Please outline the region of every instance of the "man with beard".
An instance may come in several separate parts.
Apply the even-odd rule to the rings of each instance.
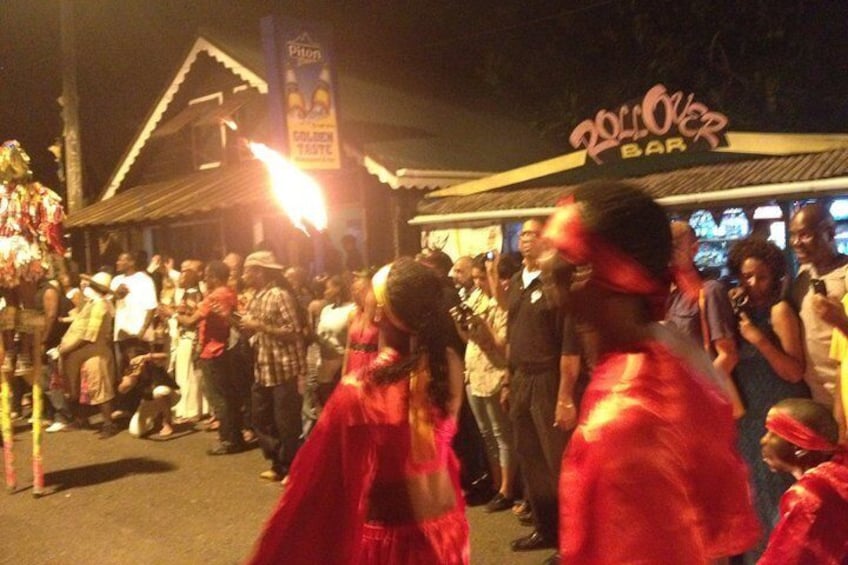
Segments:
[[[302,425],[301,419],[302,397],[297,384],[306,371],[306,363],[302,321],[299,317],[296,301],[286,281],[280,277],[284,269],[270,251],[257,251],[247,256],[244,265],[244,280],[255,292],[240,325],[240,329],[252,340],[254,359],[254,382],[252,390],[252,423],[264,456],[270,462],[271,468],[259,474],[261,478],[274,481],[285,478],[298,448]]]

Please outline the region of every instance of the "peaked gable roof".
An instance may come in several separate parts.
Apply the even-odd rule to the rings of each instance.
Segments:
[[[383,182],[394,188],[438,188],[481,177],[531,161],[555,155],[557,151],[543,141],[526,125],[514,120],[483,114],[338,70],[337,89],[340,102],[343,150]],[[264,60],[258,38],[236,38],[202,29],[174,77],[146,119],[103,190],[100,199],[106,200],[116,195],[148,140],[152,137],[198,56],[203,52],[220,63],[262,94],[268,94],[268,84],[265,77]]]
[[[105,200],[114,196],[146,143],[153,133],[182,84],[192,65],[200,53],[205,52],[229,69],[261,93],[266,94],[268,90],[267,82],[255,69],[251,69],[204,37],[200,35],[195,41],[184,59],[183,63],[157,103],[143,123],[142,126],[107,183],[101,195],[100,200]]]

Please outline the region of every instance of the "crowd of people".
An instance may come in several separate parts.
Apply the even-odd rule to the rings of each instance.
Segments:
[[[848,557],[848,536],[842,515],[848,508],[840,369],[842,361],[846,258],[836,251],[834,221],[820,204],[801,207],[791,220],[791,244],[802,267],[796,280],[789,280],[785,254],[757,234],[735,244],[727,269],[732,281],[710,279],[695,268],[698,238],[686,222],[668,222],[664,211],[636,189],[616,183],[580,187],[573,200],[551,219],[525,221],[519,237],[520,262],[495,253],[452,260],[441,251],[425,250],[414,260],[398,259],[374,279],[380,346],[377,362],[344,377],[291,470],[291,483],[258,540],[251,563],[270,563],[283,554],[293,563],[468,563],[467,523],[456,518],[465,505],[479,502],[474,487],[486,479],[488,512],[511,510],[533,530],[510,543],[512,551],[554,548],[547,563],[706,563],[710,562],[841,563]],[[428,393],[429,406],[420,409],[422,385]],[[444,447],[454,429],[453,455]]]
[[[47,432],[86,426],[92,405],[100,408],[102,438],[114,436],[123,415],[133,436],[174,434],[174,425],[193,424],[217,431],[218,441],[208,455],[228,455],[258,444],[269,465],[262,478],[281,482],[286,490],[254,548],[251,563],[353,563],[468,563],[470,554],[464,506],[482,504],[487,512],[510,511],[532,530],[510,543],[510,551],[553,549],[547,563],[708,563],[841,563],[848,558],[848,471],[844,453],[848,363],[848,258],[836,251],[834,221],[819,203],[799,207],[790,222],[790,243],[801,269],[792,280],[784,251],[756,233],[732,246],[724,279],[713,279],[696,269],[697,235],[686,221],[668,221],[664,211],[635,188],[620,183],[586,184],[551,218],[526,220],[518,237],[519,255],[494,253],[453,258],[432,248],[374,271],[362,268],[312,280],[301,267],[285,267],[268,250],[211,261],[184,260],[178,272],[167,259],[121,253],[113,276],[105,270],[82,278],[79,289],[62,276],[41,285],[48,325],[45,379],[53,421]]]
[[[74,276],[69,269],[58,269],[39,283],[35,304],[45,317],[44,361],[41,377],[46,398],[44,423],[48,434],[94,428],[101,439],[109,439],[125,428],[131,436],[165,438],[188,426],[214,432],[218,440],[206,453],[213,456],[237,453],[258,445],[270,466],[261,476],[279,482],[286,476],[293,457],[343,372],[342,361],[351,367],[366,364],[376,355],[376,338],[370,294],[370,272],[362,270],[309,279],[301,268],[282,266],[271,251],[259,250],[244,257],[232,252],[220,260],[184,259],[176,269],[172,259],[155,254],[149,261],[144,252],[120,252],[114,266],[104,265],[97,273]],[[12,418],[27,417],[32,400],[27,381],[33,364],[23,335],[10,349],[6,369],[13,378]],[[348,345],[348,326],[352,327],[352,344]]]

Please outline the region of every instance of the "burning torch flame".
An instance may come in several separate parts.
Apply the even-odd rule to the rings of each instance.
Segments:
[[[327,215],[325,203],[321,188],[313,178],[303,172],[279,153],[261,143],[249,141],[248,146],[254,156],[263,162],[268,170],[271,180],[272,188],[279,203],[295,227],[307,233],[304,220],[319,231],[325,230],[327,226]]]

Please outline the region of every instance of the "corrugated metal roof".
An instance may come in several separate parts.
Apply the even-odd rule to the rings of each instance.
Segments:
[[[88,226],[154,222],[160,220],[215,210],[251,205],[271,198],[270,186],[266,170],[260,162],[247,162],[240,166],[209,170],[158,183],[136,186],[109,199],[97,202],[68,217],[64,223],[66,228],[79,228]]]
[[[705,165],[646,175],[620,179],[640,186],[655,199],[684,195],[703,194],[753,186],[834,178],[848,175],[848,148],[817,153],[754,159],[736,162]],[[425,200],[418,205],[418,215],[439,215],[486,211],[552,207],[566,194],[570,193],[578,185],[571,184],[553,187],[520,189],[504,189],[465,196]]]

